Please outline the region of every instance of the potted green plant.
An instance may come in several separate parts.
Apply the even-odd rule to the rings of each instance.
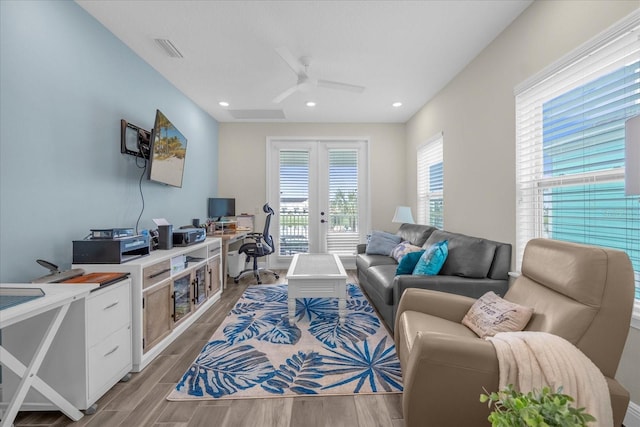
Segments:
[[[525,394],[514,390],[513,386],[509,385],[500,391],[480,395],[480,402],[487,403],[493,410],[488,418],[493,427],[582,427],[595,420],[593,416],[585,412],[585,408],[576,408],[570,405],[575,400],[570,396],[562,393],[562,387],[558,388],[557,392],[553,392],[549,387],[545,387],[540,391],[534,390]]]

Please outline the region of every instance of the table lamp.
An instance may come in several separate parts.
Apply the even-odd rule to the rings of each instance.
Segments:
[[[406,223],[413,224],[415,223],[411,212],[411,208],[407,206],[398,206],[395,211],[395,214],[392,220],[393,223]]]

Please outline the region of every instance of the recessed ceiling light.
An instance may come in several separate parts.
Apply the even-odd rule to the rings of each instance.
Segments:
[[[228,107],[230,104],[228,102],[224,101],[220,101],[219,104],[220,106],[224,107]]]
[[[312,101],[308,101],[306,104],[307,107],[315,107],[316,105],[316,103]]]
[[[392,105],[392,106],[397,108],[398,107],[402,106],[402,102],[394,102]]]

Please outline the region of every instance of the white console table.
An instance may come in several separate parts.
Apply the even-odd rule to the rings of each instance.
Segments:
[[[92,289],[97,288],[98,284],[89,284],[79,285],[43,284],[32,285],[26,284],[0,284],[0,288],[40,288],[45,292],[44,296],[5,309],[0,311],[0,328],[4,329],[29,320],[41,314],[49,312],[54,313],[45,329],[44,334],[35,351],[30,361],[24,363],[7,350],[4,346],[4,341],[0,348],[0,363],[17,375],[20,379],[18,386],[6,409],[2,414],[1,427],[7,427],[11,426],[30,388],[34,388],[70,418],[76,421],[83,417],[83,413],[66,399],[53,387],[45,382],[38,374],[41,366],[72,303],[76,301],[80,301],[87,297]]]
[[[169,250],[155,250],[151,254],[120,264],[73,264],[73,268],[81,268],[88,272],[129,272],[131,278],[132,350],[133,364],[132,371],[137,372],[142,370],[152,361],[221,297],[221,238],[209,237],[205,241],[184,247],[175,247]]]

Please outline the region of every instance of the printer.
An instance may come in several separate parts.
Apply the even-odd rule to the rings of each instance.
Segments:
[[[201,228],[186,228],[173,231],[173,246],[187,246],[201,242],[203,242],[206,238],[206,233],[205,229]]]

